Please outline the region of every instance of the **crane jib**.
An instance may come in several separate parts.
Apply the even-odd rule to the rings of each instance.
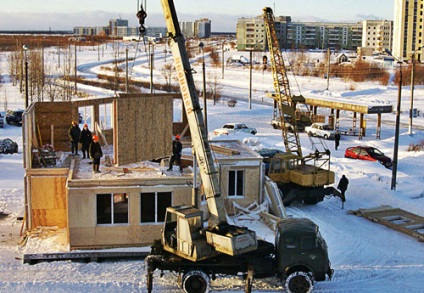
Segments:
[[[180,86],[182,96],[184,103],[185,108],[187,112],[187,114],[189,114],[193,112],[193,105],[186,78],[182,61],[180,57],[178,57],[174,59],[174,61],[175,67],[177,71],[177,76]]]

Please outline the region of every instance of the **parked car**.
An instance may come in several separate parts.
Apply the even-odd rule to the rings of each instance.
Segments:
[[[6,111],[6,122],[9,124],[22,125],[22,118],[23,110],[10,110],[10,109]]]
[[[345,158],[349,158],[362,160],[373,161],[377,161],[383,165],[387,168],[393,167],[392,166],[392,160],[388,157],[382,152],[376,148],[372,147],[364,146],[356,146],[354,147],[350,147],[346,149],[345,154]]]
[[[257,132],[256,128],[251,128],[242,123],[226,123],[222,128],[216,129],[214,131],[214,135],[226,134],[224,135],[234,134],[238,132],[242,132],[249,133],[253,135],[255,135]]]
[[[285,116],[284,121],[285,119],[285,126],[286,128],[289,132],[293,133],[294,127],[290,120],[292,120],[291,119]],[[281,129],[281,120],[278,118],[276,118],[271,120],[271,124],[274,129]],[[302,123],[296,120],[297,132],[304,132],[305,130],[305,125]]]
[[[4,126],[4,118],[0,112],[0,128],[3,128]]]
[[[307,132],[309,136],[316,136],[321,137],[325,139],[334,139],[335,135],[335,132],[329,124],[321,123],[313,123],[311,126],[305,127],[305,132]]]
[[[17,153],[18,151],[18,144],[10,139],[9,138],[5,138],[7,139],[0,140],[0,153]]]

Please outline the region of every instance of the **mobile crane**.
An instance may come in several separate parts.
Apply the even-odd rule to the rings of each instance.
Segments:
[[[302,152],[296,119],[296,104],[304,104],[305,100],[303,96],[296,96],[291,94],[289,82],[286,71],[286,69],[275,31],[274,16],[271,8],[265,7],[263,10],[263,16],[265,24],[272,69],[275,94],[272,95],[278,110],[278,115],[280,122],[285,150],[284,154],[276,154],[270,161],[268,176],[277,183],[280,189],[283,193],[283,204],[288,205],[294,201],[302,201],[307,204],[315,204],[323,200],[324,196],[333,194],[341,197],[340,192],[334,188],[326,186],[334,183],[335,175],[330,169],[330,152],[328,149],[320,150],[317,147],[314,152],[308,155],[304,156]],[[289,130],[287,126],[286,120],[292,121]]]
[[[235,275],[242,273],[246,278],[246,292],[251,292],[253,277],[263,277],[276,276],[282,280],[286,280],[287,286],[293,292],[310,292],[314,280],[319,281],[325,280],[327,275],[331,278],[333,272],[330,266],[326,243],[318,231],[318,226],[308,219],[285,219],[278,223],[275,245],[266,241],[258,240],[254,231],[229,224],[226,219],[227,214],[220,194],[217,172],[215,168],[200,106],[196,92],[189,60],[185,47],[185,41],[180,29],[173,0],[161,0],[167,27],[172,52],[184,106],[192,137],[192,146],[198,162],[209,215],[208,227],[203,228],[203,212],[196,207],[186,206],[167,207],[161,238],[153,243],[150,254],[145,259],[147,270],[147,292],[153,292],[153,272],[157,270],[178,272],[179,276],[179,284],[186,293],[202,293],[208,291],[210,277],[215,278],[218,274]],[[310,246],[304,247],[303,241],[310,242]]]

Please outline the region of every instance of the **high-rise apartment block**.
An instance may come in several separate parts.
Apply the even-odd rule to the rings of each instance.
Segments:
[[[206,18],[202,18],[204,19],[195,20],[195,22],[181,22],[179,23],[181,31],[185,37],[190,37],[190,38],[194,37],[199,38],[209,38],[211,35],[211,21]]]
[[[328,48],[339,49],[355,49],[361,45],[362,39],[362,25],[359,23],[331,23],[315,22],[311,23],[307,22],[292,22],[290,16],[280,16],[275,18],[275,24],[276,34],[279,40],[281,49],[301,49],[299,48],[311,49],[320,48],[324,49]],[[266,34],[262,15],[255,18],[239,18],[236,29],[237,42],[238,50],[245,50],[254,47],[255,50],[263,50],[266,45]]]
[[[423,28],[424,22],[423,23],[424,0],[395,0],[394,19],[393,44],[393,51],[392,53],[397,59],[410,60],[414,51],[417,60],[421,60],[422,51],[419,50],[424,44],[424,32]]]
[[[372,48],[377,52],[381,53],[385,51],[385,49],[392,50],[393,34],[393,21],[383,20],[363,20],[362,23],[362,47]]]

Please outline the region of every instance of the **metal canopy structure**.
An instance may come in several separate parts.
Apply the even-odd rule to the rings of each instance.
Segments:
[[[332,99],[323,99],[319,98],[305,97],[305,104],[309,105],[312,108],[314,117],[317,113],[317,109],[320,107],[327,108],[331,109],[331,113],[334,117],[334,110],[335,112],[335,119],[330,123],[335,129],[339,129],[339,123],[340,111],[349,111],[353,112],[353,122],[352,127],[348,131],[344,131],[343,134],[358,135],[360,140],[366,133],[366,124],[364,118],[365,114],[377,114],[377,121],[376,138],[380,138],[381,132],[381,114],[386,113],[393,113],[393,105],[379,105],[361,104],[357,102],[351,103],[344,101],[339,101]],[[360,123],[359,132],[356,131],[356,127],[357,113],[361,114],[360,115]]]

